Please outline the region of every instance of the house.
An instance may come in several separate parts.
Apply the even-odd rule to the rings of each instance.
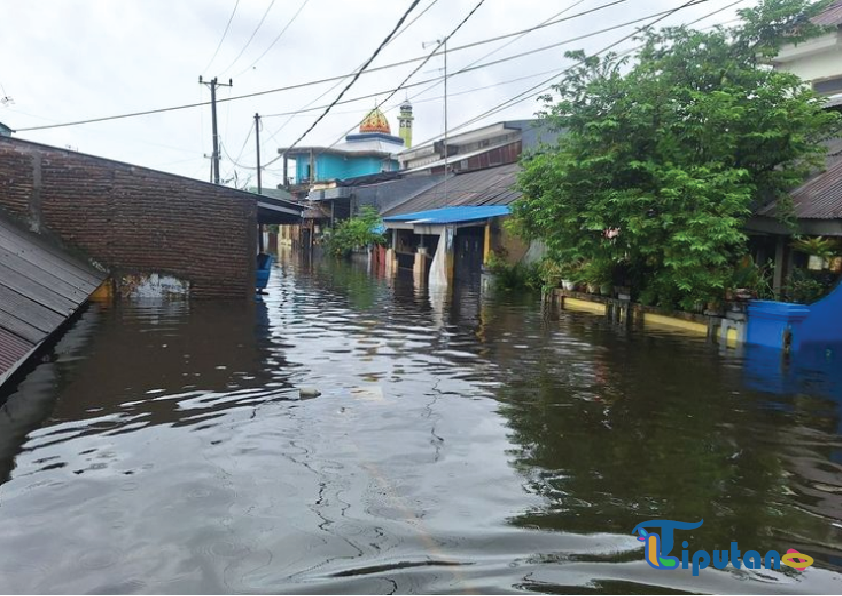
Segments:
[[[796,251],[791,247],[793,233],[809,236],[842,237],[842,139],[835,139],[827,143],[828,152],[824,171],[817,172],[801,186],[791,193],[796,221],[796,230],[790,229],[779,220],[775,203],[759,208],[747,223],[746,230],[750,238],[750,248],[756,262],[763,263],[770,260],[774,262],[773,287],[776,292],[784,286],[788,277],[795,269],[806,266],[807,256]],[[827,26],[830,31],[819,37],[802,43],[785,46],[771,62],[774,68],[797,75],[813,88],[814,92],[827,97],[827,109],[842,110],[842,14],[842,0],[835,0],[819,15],[812,20],[814,24]]]
[[[405,138],[392,135],[390,125],[384,113],[375,107],[360,124],[358,133],[347,135],[342,143],[331,146],[306,146],[278,149],[279,154],[283,155],[284,189],[302,200],[311,190],[333,188],[338,180],[399,170],[397,154],[405,148]],[[290,158],[294,161],[294,178],[290,176],[289,165]],[[404,125],[402,132],[406,138],[407,130]]]
[[[445,156],[444,140],[440,139],[417,147],[405,150],[398,154],[401,170],[413,172],[426,171],[434,173],[444,173],[446,160],[448,172],[467,171],[513,163],[517,161],[523,152],[536,148],[541,142],[553,142],[558,135],[549,128],[548,122],[538,119],[503,121],[474,130],[450,136],[447,140],[447,155]]]
[[[842,30],[842,0],[835,0],[820,14],[811,21],[817,25],[827,26],[830,30],[823,35],[805,42],[784,47],[772,61],[774,68],[797,75],[812,87],[817,93],[827,96],[831,105],[842,103]]]
[[[307,198],[308,209],[304,214],[301,230],[300,242],[302,247],[308,247],[338,221],[349,218],[364,206],[374,207],[379,213],[383,213],[411,199],[420,193],[436,185],[444,179],[444,175],[409,175],[399,172],[385,172],[335,181],[331,188],[312,190]]]
[[[534,261],[543,257],[543,247],[538,242],[530,246],[508,232],[501,223],[510,214],[509,205],[522,195],[515,187],[520,167],[517,163],[451,175],[412,198],[386,211],[382,220],[390,236],[386,262],[387,269],[394,273],[402,269],[411,270],[421,282],[441,285],[460,284],[479,284],[484,264],[494,252],[511,264],[524,261]]]

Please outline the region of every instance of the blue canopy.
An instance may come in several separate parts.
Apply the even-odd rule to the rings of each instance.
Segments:
[[[509,206],[503,205],[490,205],[486,206],[467,206],[447,207],[439,209],[397,215],[384,218],[385,223],[410,222],[416,224],[428,224],[432,225],[465,223],[484,220],[496,217],[505,216],[510,214]]]

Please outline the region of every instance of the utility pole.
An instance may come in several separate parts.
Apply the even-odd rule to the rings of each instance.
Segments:
[[[262,178],[260,152],[260,139],[259,135],[260,131],[260,115],[255,112],[254,119],[256,146],[257,186],[258,195],[262,194]],[[259,253],[263,254],[265,250],[264,241],[264,232],[262,224],[258,224],[258,245]]]
[[[260,140],[259,136],[260,130],[260,116],[257,112],[254,116],[255,124],[256,151],[257,169],[257,182],[258,194],[262,194],[262,176],[261,169],[260,146]]]
[[[443,43],[444,51],[444,150],[445,154],[444,161],[444,175],[445,173],[444,185],[445,205],[448,204],[447,177],[448,173],[448,159],[449,155],[448,144],[448,82],[447,59],[447,40],[446,37]]]
[[[212,160],[212,173],[213,183],[219,185],[220,183],[220,161],[219,142],[217,120],[217,105],[216,92],[218,87],[233,87],[232,79],[229,79],[228,84],[220,83],[215,76],[211,81],[204,81],[202,76],[200,75],[198,80],[200,84],[207,86],[211,92],[212,130],[213,147]]]
[[[447,37],[443,40],[438,39],[431,41],[422,43],[422,47],[425,48],[434,44],[443,47],[444,69],[444,77],[443,81],[444,85],[444,175],[445,177],[443,182],[444,204],[447,205],[448,201],[448,194],[447,181],[449,154],[448,149],[448,81],[447,58]]]

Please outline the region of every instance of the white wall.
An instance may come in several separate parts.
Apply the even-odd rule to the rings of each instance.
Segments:
[[[807,82],[842,76],[842,40],[837,32],[794,46],[789,46],[782,49],[780,55],[772,62],[778,69],[795,74]]]

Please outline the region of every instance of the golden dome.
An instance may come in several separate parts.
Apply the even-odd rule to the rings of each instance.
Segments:
[[[370,133],[377,132],[391,134],[391,131],[389,123],[386,117],[380,109],[376,108],[370,111],[359,127],[359,133]]]

